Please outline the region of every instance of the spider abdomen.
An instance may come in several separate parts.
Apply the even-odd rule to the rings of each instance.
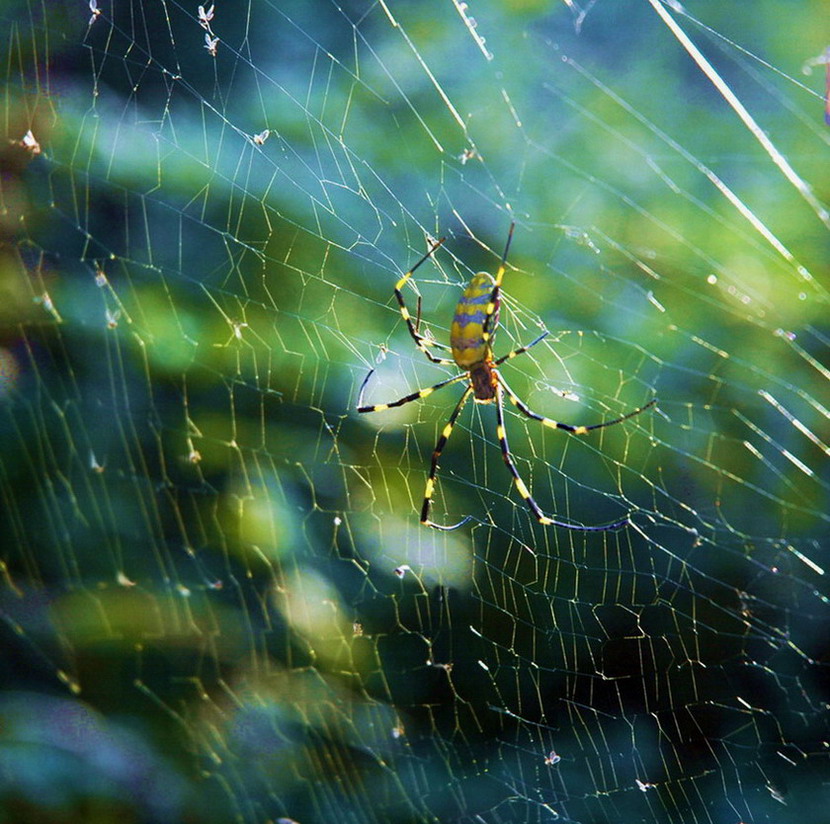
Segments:
[[[495,280],[489,273],[479,272],[470,281],[456,307],[450,334],[450,344],[454,361],[462,369],[469,370],[476,365],[490,360],[490,356],[494,333],[498,323],[499,302],[498,295],[493,299]]]

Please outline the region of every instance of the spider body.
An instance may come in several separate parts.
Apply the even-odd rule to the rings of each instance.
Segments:
[[[426,484],[421,514],[421,523],[441,530],[453,530],[468,522],[470,516],[451,526],[440,525],[430,520],[429,515],[438,469],[438,462],[457,419],[472,394],[476,403],[487,404],[495,402],[497,421],[496,432],[504,461],[513,479],[516,488],[537,521],[544,525],[554,525],[578,531],[605,531],[628,525],[628,518],[600,526],[586,526],[569,523],[545,515],[534,499],[520,475],[509,450],[504,420],[503,397],[504,392],[520,413],[551,428],[560,429],[578,435],[619,423],[641,413],[656,403],[655,398],[644,406],[613,420],[591,425],[572,425],[547,418],[531,410],[514,394],[498,370],[498,365],[525,352],[547,336],[545,332],[526,345],[494,360],[492,346],[498,324],[501,285],[506,269],[506,261],[514,228],[512,223],[501,261],[495,277],[483,271],[475,274],[465,289],[456,307],[450,331],[450,345],[441,344],[419,333],[420,310],[416,322],[412,321],[401,290],[419,266],[427,260],[443,242],[443,238],[433,244],[429,250],[395,285],[395,295],[403,319],[413,340],[430,361],[444,365],[456,365],[463,371],[430,387],[419,390],[391,403],[363,406],[365,388],[374,370],[369,371],[360,388],[357,411],[361,413],[378,412],[424,398],[440,388],[466,380],[467,385],[436,443]],[[449,350],[452,359],[435,356],[431,348]]]
[[[495,279],[489,273],[479,272],[472,278],[456,307],[450,333],[450,349],[455,364],[469,373],[474,400],[479,403],[490,403],[495,400],[497,380],[492,367],[492,348],[493,336],[498,323],[499,296],[497,292],[494,300]]]
[[[499,296],[492,298],[496,280],[488,273],[481,272],[474,276],[466,288],[456,308],[450,332],[450,345],[454,361],[460,368],[468,370],[477,364],[491,359],[492,345],[492,335],[498,323]]]

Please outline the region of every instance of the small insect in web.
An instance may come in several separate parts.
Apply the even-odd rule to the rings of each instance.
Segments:
[[[369,405],[363,403],[366,387],[374,371],[370,370],[361,384],[357,405],[358,413],[380,412],[424,398],[441,388],[466,380],[467,385],[443,429],[433,452],[420,518],[422,524],[441,530],[455,530],[470,520],[472,516],[467,516],[457,523],[447,526],[431,521],[429,515],[441,456],[458,417],[472,394],[476,404],[496,403],[497,434],[504,462],[512,477],[516,488],[534,517],[540,524],[557,526],[578,531],[605,531],[620,528],[630,523],[627,517],[605,525],[585,526],[563,521],[545,514],[536,502],[519,473],[509,449],[504,419],[503,397],[505,393],[521,414],[550,428],[559,429],[578,435],[620,423],[640,414],[656,404],[656,398],[634,411],[612,420],[590,425],[576,425],[552,420],[533,411],[512,391],[498,369],[501,364],[526,352],[550,334],[545,332],[527,344],[494,359],[492,350],[493,340],[498,327],[501,287],[506,269],[506,262],[515,224],[511,224],[503,255],[495,277],[485,272],[477,272],[466,287],[456,308],[451,327],[449,346],[420,333],[420,304],[414,323],[404,299],[402,289],[415,272],[444,243],[445,237],[434,242],[428,251],[396,284],[394,293],[410,335],[418,347],[431,362],[442,365],[454,365],[462,369],[461,373],[389,403]],[[451,353],[451,358],[436,356],[432,348]]]

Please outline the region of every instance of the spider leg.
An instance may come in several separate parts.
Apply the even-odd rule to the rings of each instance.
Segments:
[[[528,344],[514,350],[499,358],[494,362],[494,366],[499,366],[504,362],[517,356],[527,351],[549,335],[549,331],[546,331],[540,335]]]
[[[407,272],[402,276],[395,286],[394,293],[399,306],[401,315],[406,323],[410,335],[418,347],[426,356],[432,362],[444,365],[454,365],[454,360],[436,357],[430,350],[430,346],[445,350],[451,349],[447,345],[430,339],[420,334],[418,327],[420,320],[420,301],[418,312],[418,324],[414,323],[407,307],[401,290],[412,275],[426,260],[430,258],[446,239],[442,238],[435,242],[425,255]]]
[[[371,369],[364,379],[360,387],[357,403],[357,412],[362,413],[383,411],[390,408],[398,407],[413,401],[426,397],[442,387],[455,383],[468,377],[468,373],[463,373],[444,380],[430,387],[421,389],[397,400],[389,403],[372,405],[363,405],[365,390],[368,382],[375,370]]]
[[[510,226],[506,243],[499,268],[495,278],[496,286],[500,286],[506,269],[506,262],[515,227],[515,221],[513,221]]]
[[[494,279],[494,285],[488,303],[485,308],[485,318],[481,335],[482,339],[486,342],[490,340],[496,329],[498,322],[498,312],[500,291],[501,285],[506,269],[506,260],[512,239],[515,226],[515,222],[511,222],[505,247],[500,264]]]
[[[497,373],[497,379],[506,392],[511,401],[519,410],[524,415],[539,422],[548,427],[563,430],[579,435],[595,430],[615,425],[640,414],[646,411],[657,403],[657,398],[653,399],[643,406],[613,420],[591,425],[577,425],[556,421],[545,417],[533,411],[515,395],[501,375]]]
[[[421,523],[436,529],[447,531],[456,530],[471,519],[468,515],[456,524],[447,527],[429,520],[429,514],[438,468],[438,462],[445,446],[450,436],[457,419],[467,402],[473,390],[471,385],[468,385],[453,411],[436,444],[432,457],[430,472],[426,483],[421,515]]]
[[[596,526],[585,526],[564,522],[545,515],[533,498],[512,459],[508,444],[504,422],[503,397],[503,382],[499,379],[496,389],[497,433],[504,461],[513,478],[516,488],[533,515],[540,524],[557,526],[577,531],[593,532],[613,530],[627,525],[631,522],[627,517],[618,521],[608,524]],[[515,403],[519,400],[508,391],[511,395],[511,399]]]

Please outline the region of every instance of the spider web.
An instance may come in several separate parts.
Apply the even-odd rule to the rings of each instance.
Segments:
[[[270,822],[797,822],[824,819],[828,803],[828,454],[827,127],[822,119],[825,45],[820,3],[694,4],[637,0],[576,3],[224,2],[200,8],[166,0],[4,4],[0,388],[3,674],[0,746],[6,819]],[[537,525],[502,464],[491,405],[465,410],[442,458],[432,517],[446,524],[471,515],[465,528],[443,534],[418,525],[431,451],[461,391],[459,384],[399,409],[357,416],[357,388],[372,367],[367,403],[386,403],[448,376],[416,350],[391,294],[396,281],[440,235],[448,239],[405,291],[422,333],[446,341],[455,301],[473,271],[495,271],[511,221],[516,220],[495,355],[551,334],[502,370],[517,395],[542,414],[579,425],[611,420],[658,397],[656,409],[582,438],[543,428],[508,405],[506,425],[516,465],[545,513],[587,526],[632,517],[626,529],[594,534]]]

